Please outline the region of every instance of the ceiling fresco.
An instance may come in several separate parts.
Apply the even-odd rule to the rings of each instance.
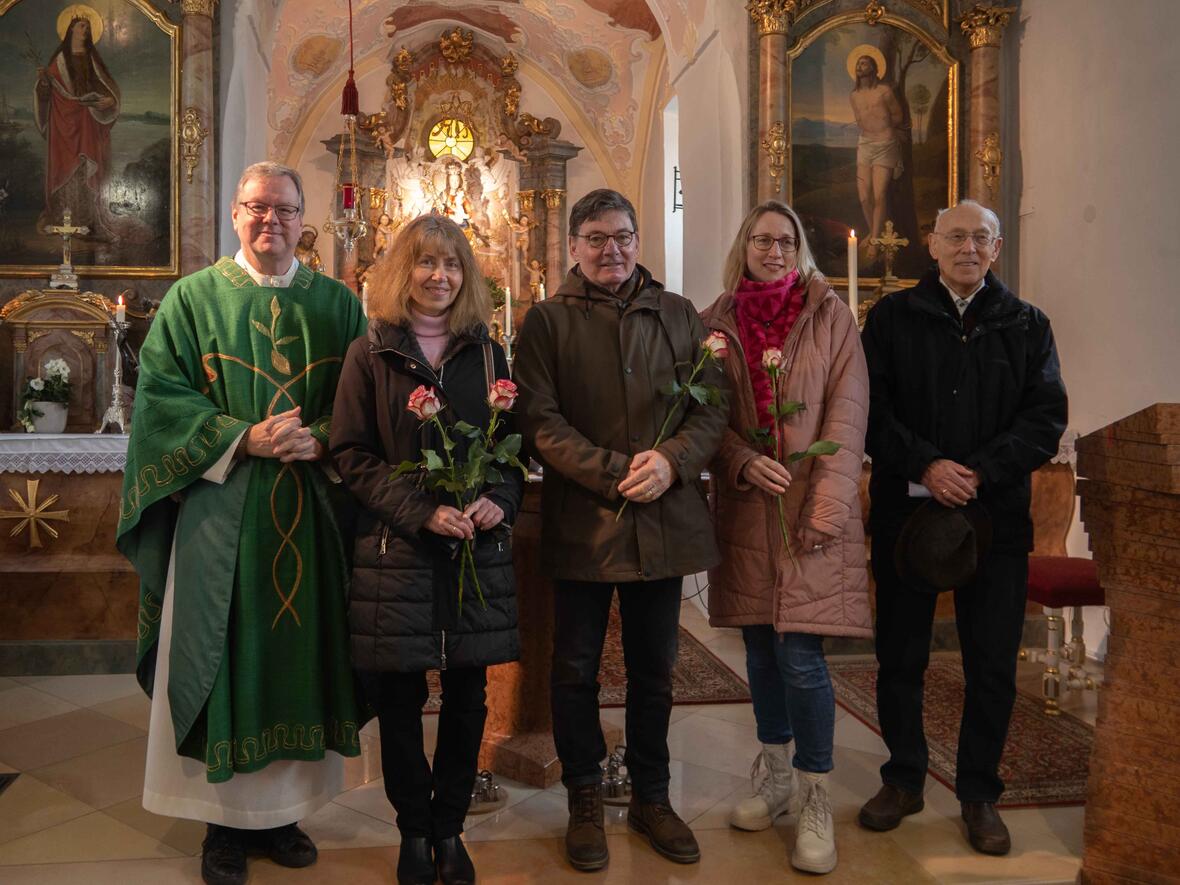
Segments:
[[[698,46],[698,33],[712,0],[445,0],[353,0],[356,66],[358,71],[389,63],[402,45],[413,49],[436,40],[444,30],[457,24],[475,32],[476,39],[497,53],[510,50],[520,58],[525,75],[564,96],[563,106],[571,110],[576,131],[563,134],[572,141],[595,141],[593,154],[610,160],[621,180],[636,183],[644,155],[652,101],[661,96],[669,74],[691,58]],[[337,88],[349,65],[347,0],[255,0],[259,33],[272,36],[262,47],[269,61],[268,104],[271,155],[287,160],[301,129],[316,121],[307,119],[328,88]],[[521,109],[528,110],[529,97],[527,84]]]

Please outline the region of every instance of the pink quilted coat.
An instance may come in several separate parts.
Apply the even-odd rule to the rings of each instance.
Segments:
[[[807,408],[783,420],[784,453],[803,450],[818,439],[830,439],[843,445],[835,455],[803,460],[790,467],[793,479],[784,500],[788,524],[793,530],[805,524],[832,537],[819,551],[802,550],[794,534],[791,541],[799,567],[794,566],[783,547],[774,498],[739,478],[746,463],[758,453],[749,441],[748,430],[756,425],[754,397],[737,330],[734,296],[724,293],[701,316],[707,328],[723,332],[730,338],[730,357],[723,361],[732,387],[729,424],[723,444],[712,462],[712,509],[723,562],[709,571],[709,613],[712,626],[773,625],[776,631],[859,637],[872,636],[867,584],[865,541],[858,489],[870,397],[866,361],[852,314],[819,273],[809,284],[805,306],[783,346],[785,376],[779,402],[802,401]]]

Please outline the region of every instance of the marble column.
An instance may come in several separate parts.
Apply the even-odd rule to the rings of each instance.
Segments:
[[[545,137],[537,137],[528,145],[526,162],[521,166],[518,193],[520,211],[530,216],[538,225],[530,231],[528,253],[521,259],[518,278],[515,282],[518,300],[527,302],[518,308],[514,319],[521,320],[531,298],[527,268],[530,261],[536,260],[545,267],[547,293],[553,293],[564,277],[568,264],[566,244],[568,226],[567,163],[583,149],[566,141]]]
[[[545,223],[546,227],[545,241],[546,253],[543,263],[546,269],[546,293],[550,294],[560,285],[565,273],[567,251],[567,213],[565,203],[565,191],[558,188],[544,190],[541,195],[546,207]],[[554,269],[551,274],[549,268]]]
[[[759,202],[772,198],[786,200],[787,191],[789,136],[789,121],[787,117],[789,78],[787,63],[787,30],[797,5],[796,0],[752,0],[746,6],[759,34],[759,81],[757,177],[757,197]]]
[[[180,274],[188,274],[208,266],[217,259],[216,157],[214,147],[218,142],[215,130],[216,107],[213,37],[213,20],[217,0],[182,0],[181,118],[179,122],[180,182]]]
[[[1000,49],[1002,32],[1015,8],[977,5],[963,15],[960,26],[970,42],[970,80],[968,136],[968,169],[967,196],[998,211],[1000,200],[1000,179],[1002,163],[999,87],[1000,65]]]

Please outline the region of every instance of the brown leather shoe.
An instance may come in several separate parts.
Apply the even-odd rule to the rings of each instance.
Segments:
[[[969,842],[976,851],[990,855],[1007,855],[1011,850],[1011,841],[1009,831],[991,802],[961,802],[961,815],[966,824]]]
[[[604,830],[603,796],[601,783],[574,786],[568,792],[569,819],[565,841],[566,855],[571,866],[580,871],[594,871],[606,866],[609,859],[608,848]]]
[[[875,796],[860,809],[858,820],[863,827],[876,831],[887,831],[896,828],[904,817],[921,811],[924,807],[924,798],[920,793],[914,794],[890,784],[884,784]]]
[[[700,858],[699,846],[691,830],[667,802],[641,802],[633,795],[628,808],[627,824],[634,830],[646,836],[654,850],[665,857],[679,863],[689,864],[698,862]]]

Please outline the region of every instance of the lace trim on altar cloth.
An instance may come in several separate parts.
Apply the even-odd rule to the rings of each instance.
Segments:
[[[121,434],[100,435],[88,434],[0,434],[0,472],[23,473],[95,473],[120,472],[125,468],[128,436]]]

